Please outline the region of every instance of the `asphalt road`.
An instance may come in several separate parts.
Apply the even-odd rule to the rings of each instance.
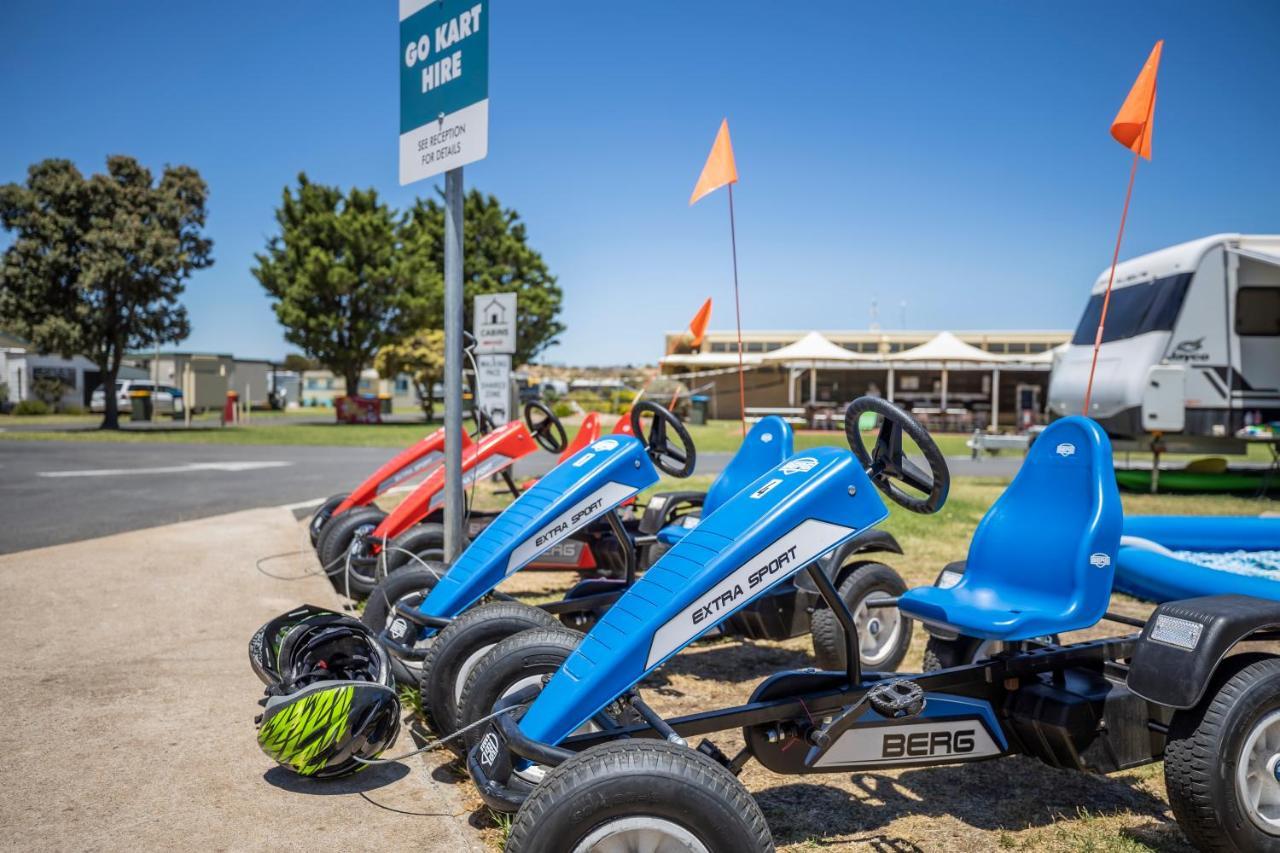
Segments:
[[[0,435],[0,553],[9,553],[253,508],[298,504],[350,489],[396,453],[394,449],[382,448],[144,444],[48,441],[4,441]],[[965,459],[950,460],[953,474],[1011,475],[1021,458],[1003,457],[974,464]],[[518,462],[514,473],[521,478],[544,474],[555,458],[542,452]],[[699,453],[698,474],[718,474],[732,456],[727,453]]]

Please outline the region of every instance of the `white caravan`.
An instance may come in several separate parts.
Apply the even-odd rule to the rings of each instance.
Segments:
[[[1230,437],[1248,423],[1280,420],[1280,235],[1217,234],[1130,259],[1117,266],[1089,412],[1114,438],[1143,440],[1158,432],[1171,449],[1176,445],[1199,446]],[[1098,277],[1072,341],[1056,361],[1049,384],[1049,407],[1055,417],[1081,413],[1098,321],[1110,268]]]

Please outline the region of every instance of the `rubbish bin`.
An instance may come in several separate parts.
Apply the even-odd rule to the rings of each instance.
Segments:
[[[381,414],[392,414],[392,394],[380,393],[378,396],[379,405]]]
[[[222,415],[222,425],[237,423],[238,419],[238,392],[229,389],[226,394],[226,398]]]
[[[691,398],[691,404],[690,423],[696,425],[702,425],[706,423],[710,398],[706,395],[693,395]]]
[[[151,391],[144,389],[129,391],[132,421],[151,421],[153,414],[153,403]]]

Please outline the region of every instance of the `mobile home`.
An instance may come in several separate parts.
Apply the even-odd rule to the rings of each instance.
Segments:
[[[1280,235],[1220,234],[1177,245],[1118,264],[1088,412],[1115,438],[1145,440],[1155,433],[1193,446],[1231,438],[1246,425],[1280,419]],[[1070,343],[1055,364],[1049,386],[1050,414],[1059,417],[1082,412],[1096,331],[1110,271],[1108,267],[1095,281],[1087,306]]]

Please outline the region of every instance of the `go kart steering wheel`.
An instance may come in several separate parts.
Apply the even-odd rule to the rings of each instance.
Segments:
[[[845,432],[850,448],[875,484],[885,495],[908,510],[924,514],[936,513],[944,505],[949,489],[950,477],[944,456],[926,429],[908,413],[885,399],[863,396],[850,403],[845,414]],[[861,415],[866,412],[873,412],[882,416],[882,424],[870,455],[866,450],[858,424]],[[904,455],[902,438],[904,433],[918,445],[931,470],[925,472]],[[926,497],[920,497],[905,491],[893,481],[898,481]]]
[[[526,404],[524,411],[524,419],[533,438],[544,450],[554,454],[562,453],[567,446],[568,440],[563,425],[551,409],[542,402],[534,401]],[[535,413],[541,413],[541,417],[535,417]]]
[[[696,461],[696,449],[689,433],[679,418],[662,406],[647,400],[635,404],[631,411],[630,418],[634,436],[640,440],[650,458],[660,470],[675,477],[684,478],[692,474]],[[652,413],[653,419],[648,435],[643,431],[642,415],[646,412]],[[668,434],[669,427],[680,441],[673,447]]]

